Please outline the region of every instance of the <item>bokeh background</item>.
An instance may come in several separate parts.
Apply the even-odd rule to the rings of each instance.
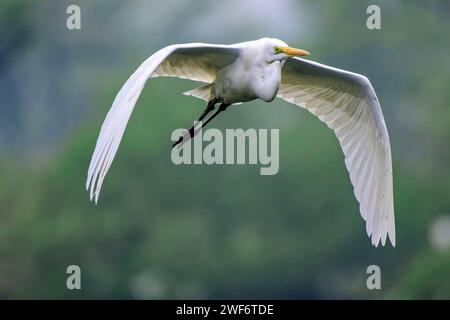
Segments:
[[[2,0],[0,4],[0,299],[33,298],[100,298],[154,299],[173,298],[302,298],[433,299],[450,298],[450,59],[450,3],[444,0],[386,1],[341,0],[337,1],[251,0],[210,1],[182,0],[148,1]],[[213,125],[218,128],[280,128],[280,172],[274,176],[260,176],[258,166],[175,166],[170,159],[170,135],[173,129],[188,126],[204,106],[203,102],[180,93],[197,85],[180,79],[153,79],[148,83],[135,110],[115,160],[105,182],[98,206],[92,205],[84,188],[87,169],[101,124],[118,90],[135,68],[154,51],[171,43],[190,42],[234,43],[268,36],[280,38],[292,45],[309,50],[313,60],[367,75],[377,91],[391,138],[393,157],[397,247],[371,247],[345,167],[342,153],[333,132],[306,111],[282,101],[272,103],[252,102],[240,109],[224,113]],[[66,268],[73,263],[82,269],[82,291],[66,289]],[[382,30],[366,29],[366,9],[370,3],[381,6]],[[73,3],[81,6],[82,30],[66,29],[66,8]],[[366,289],[366,267],[372,264],[381,266],[382,290]]]

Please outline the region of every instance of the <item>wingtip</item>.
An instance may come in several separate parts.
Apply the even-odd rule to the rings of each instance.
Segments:
[[[377,248],[379,244],[380,240],[379,242],[380,239],[375,239],[374,235],[373,237],[372,235],[372,245],[376,247]]]
[[[95,192],[91,194],[90,194],[89,198],[90,202],[93,202],[97,207],[98,201],[98,197]]]
[[[389,226],[388,235],[391,243],[393,247],[396,247],[396,239],[395,222],[394,217],[392,217],[391,222]]]
[[[389,237],[392,247],[396,248],[394,247],[396,247],[396,242],[395,235],[391,236],[390,234]]]
[[[99,196],[99,192],[97,190],[95,193],[95,205],[97,205]]]
[[[396,242],[395,235],[389,234],[391,233],[386,233],[386,236],[380,237],[382,236],[376,237],[372,234],[371,237],[371,242],[373,246],[378,247],[379,243],[381,242],[381,246],[386,246],[387,242],[387,238],[389,238],[391,245],[395,248],[396,246]]]
[[[92,202],[94,198],[94,192],[92,192],[92,189],[89,196],[90,201]]]

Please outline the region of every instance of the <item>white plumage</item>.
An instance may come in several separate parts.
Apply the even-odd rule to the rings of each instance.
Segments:
[[[355,195],[360,205],[360,212],[366,223],[366,230],[376,247],[380,241],[384,245],[388,235],[393,246],[395,246],[395,227],[393,201],[392,170],[391,152],[389,138],[380,105],[374,90],[367,78],[361,75],[334,68],[293,56],[309,54],[305,51],[288,47],[282,40],[264,38],[259,40],[230,45],[215,45],[199,43],[172,45],[162,49],[147,59],[126,82],[117,95],[103,124],[88,171],[86,186],[91,198],[97,202],[103,181],[116,153],[127,123],[142,90],[148,78],[166,76],[183,78],[207,83],[207,85],[184,93],[209,101],[214,100],[226,104],[235,104],[259,98],[268,102],[273,100],[276,96],[306,109],[316,116],[335,132],[345,156],[345,165],[349,172]]]

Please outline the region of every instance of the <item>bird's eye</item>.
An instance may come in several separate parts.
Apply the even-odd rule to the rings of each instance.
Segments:
[[[281,51],[279,47],[274,47],[274,49],[275,53],[279,53]]]

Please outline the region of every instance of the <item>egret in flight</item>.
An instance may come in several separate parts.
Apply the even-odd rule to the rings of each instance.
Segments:
[[[388,235],[393,246],[395,246],[395,228],[393,198],[392,163],[389,137],[379,102],[371,84],[365,76],[299,58],[310,54],[306,51],[290,47],[283,41],[271,38],[263,38],[258,40],[229,45],[220,45],[201,43],[178,44],[168,46],[156,52],[140,65],[119,91],[103,123],[90,164],[87,177],[86,188],[90,193],[90,198],[97,202],[103,181],[117,151],[127,123],[147,80],[154,77],[175,77],[204,82],[203,86],[184,93],[204,100],[208,103],[199,117],[197,127],[190,128],[174,145],[185,141],[231,105],[258,99],[269,103],[277,97],[306,109],[317,117],[333,130],[339,141],[345,157],[345,164],[349,173],[355,196],[359,203],[360,212],[366,223],[366,231],[373,245],[378,246],[380,241],[384,246]]]

